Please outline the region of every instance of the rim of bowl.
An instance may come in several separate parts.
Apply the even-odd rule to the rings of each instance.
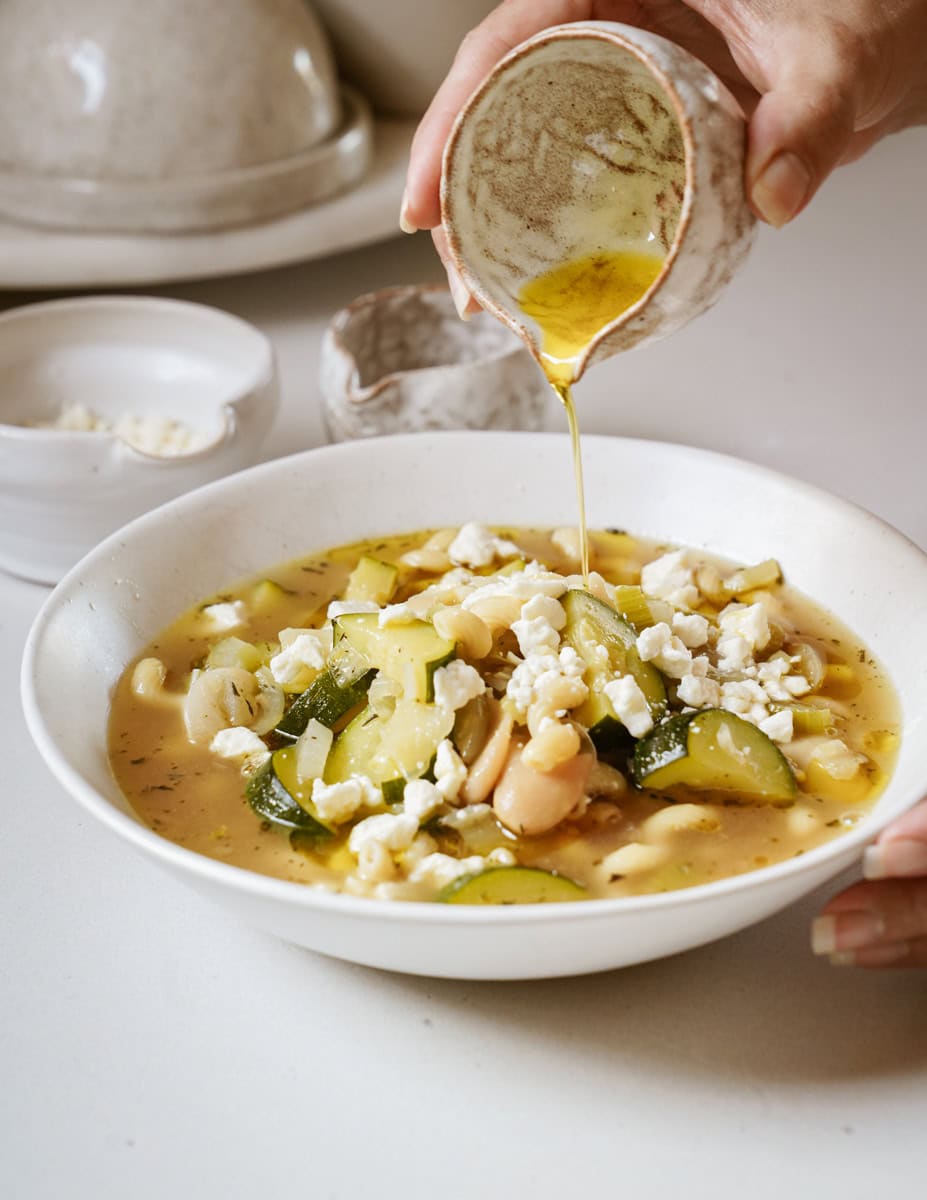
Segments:
[[[0,343],[10,327],[22,322],[41,321],[47,316],[66,318],[72,313],[148,311],[187,322],[191,319],[209,322],[234,339],[247,340],[252,344],[253,360],[248,372],[236,386],[234,394],[215,403],[215,411],[221,415],[223,425],[208,443],[191,452],[172,455],[159,455],[142,450],[112,430],[68,430],[13,424],[0,420],[0,439],[39,443],[75,439],[93,438],[121,444],[125,452],[146,463],[166,467],[188,464],[211,454],[233,436],[237,427],[236,408],[248,396],[256,394],[272,384],[276,376],[275,353],[270,339],[252,323],[234,314],[204,303],[163,297],[107,294],[33,302],[0,312]],[[152,339],[152,344],[170,345],[169,339]]]
[[[459,323],[448,286],[438,281],[418,284],[398,285],[361,294],[335,314],[329,322],[327,329],[333,348],[351,363],[351,384],[358,383],[359,377],[355,357],[344,341],[345,329],[357,315],[386,301],[409,298],[426,294],[437,294],[451,298],[448,316]],[[382,375],[373,383],[363,386],[352,386],[346,397],[351,405],[361,405],[371,400],[398,379],[411,373],[422,374],[434,370],[459,369],[472,369],[483,365],[501,362],[524,351],[524,346],[517,342],[468,362],[456,363],[451,362],[392,371]],[[505,328],[511,332],[507,322]]]
[[[79,585],[82,572],[109,558],[126,536],[180,512],[186,504],[221,498],[222,493],[281,469],[281,464],[314,457],[349,457],[356,448],[396,447],[398,441],[413,443],[417,452],[421,446],[421,434],[404,434],[322,446],[258,465],[197,489],[141,516],[104,540],[66,574],[39,610],[26,641],[20,672],[21,700],[28,730],[53,775],[84,809],[137,848],[170,867],[235,891],[290,904],[379,920],[450,925],[544,923],[578,919],[587,922],[614,917],[617,913],[671,909],[713,902],[718,896],[771,887],[783,878],[807,874],[830,859],[846,860],[850,848],[857,854],[895,817],[869,812],[858,825],[801,856],[709,883],[662,893],[613,898],[519,906],[450,906],[428,901],[395,901],[320,892],[307,885],[263,875],[246,868],[223,863],[173,843],[117,808],[65,760],[46,725],[34,692],[35,660],[45,630],[70,587]],[[813,484],[735,456],[683,445],[644,439],[589,435],[590,440],[647,447],[729,464],[748,465],[756,474],[812,498],[852,511],[857,518],[916,557],[927,579],[927,554],[911,539],[865,508]],[[568,434],[522,431],[464,432],[429,433],[435,440],[487,439],[567,439]],[[899,811],[905,811],[921,798],[919,792]],[[834,866],[833,875],[846,864],[842,861]]]
[[[540,352],[525,323],[506,311],[484,292],[478,278],[468,269],[461,252],[460,240],[450,213],[454,203],[451,198],[454,169],[454,155],[464,125],[471,111],[515,62],[552,42],[583,39],[609,42],[630,53],[655,79],[672,104],[674,116],[683,138],[685,153],[685,187],[674,237],[659,274],[640,298],[594,336],[578,359],[573,383],[581,378],[593,354],[604,339],[636,315],[662,287],[674,265],[690,223],[695,185],[693,160],[695,152],[691,123],[684,103],[671,77],[667,76],[646,51],[628,36],[606,27],[608,22],[555,26],[531,37],[514,48],[499,62],[471,95],[456,117],[443,152],[440,195],[441,213],[451,257],[468,288],[481,305],[501,320],[526,343],[533,357],[540,363]],[[642,31],[648,38],[660,35]]]

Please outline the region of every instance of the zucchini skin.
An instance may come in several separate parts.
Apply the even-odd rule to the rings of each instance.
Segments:
[[[257,815],[277,826],[291,830],[297,830],[302,834],[319,840],[333,837],[333,831],[317,820],[300,805],[287,789],[276,773],[272,757],[248,782],[245,792],[247,800]]]
[[[665,721],[637,743],[630,764],[631,776],[637,786],[657,791],[670,790],[675,787],[726,792],[749,799],[791,805],[797,791],[797,784],[791,768],[779,748],[756,726],[723,709],[703,709],[692,713],[678,714]]]
[[[458,905],[492,905],[573,902],[584,898],[586,889],[567,877],[558,873],[531,867],[517,866],[500,866],[460,877],[446,886],[437,897],[439,902]]]
[[[326,668],[315,679],[306,690],[298,696],[276,728],[275,733],[289,741],[296,741],[305,730],[310,720],[314,719],[331,728],[347,711],[363,703],[376,673],[376,669],[370,669],[351,682],[341,686],[335,679],[331,669]]]

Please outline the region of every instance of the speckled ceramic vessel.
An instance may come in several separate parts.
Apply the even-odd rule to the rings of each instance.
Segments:
[[[460,322],[447,288],[437,284],[391,288],[362,296],[334,316],[323,339],[320,361],[320,378],[326,425],[332,441],[386,434],[446,429],[537,429],[542,426],[550,392],[522,344],[487,314],[478,314],[466,324]]]
[[[326,34],[305,0],[152,0],[143,4],[114,0],[5,0],[0,11],[0,212],[25,222],[81,229],[151,231],[209,229],[267,218],[334,193],[361,178],[369,160],[371,133],[368,107],[361,97],[341,94]]]
[[[566,262],[605,250],[627,250],[665,254],[664,268],[642,299],[606,328],[591,343],[576,372],[577,379],[590,364],[672,332],[713,304],[747,254],[756,225],[744,196],[745,124],[739,106],[718,78],[690,54],[663,38],[623,25],[603,22],[556,26],[515,48],[492,72],[461,111],[446,148],[442,181],[442,212],[452,255],[466,284],[482,305],[516,330],[536,356],[540,335],[536,324],[519,309],[517,298],[524,283]]]

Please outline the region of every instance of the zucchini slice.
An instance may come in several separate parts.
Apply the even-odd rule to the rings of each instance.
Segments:
[[[285,747],[276,751],[262,768],[251,779],[246,788],[246,798],[257,815],[275,825],[294,830],[317,839],[332,837],[334,832],[319,819],[311,803],[311,784],[300,785],[297,777],[295,747]]]
[[[441,708],[413,700],[403,699],[398,701],[393,712],[387,717],[378,716],[367,706],[336,736],[326,762],[324,778],[325,783],[343,782],[353,774],[364,774],[383,789],[386,803],[398,802],[407,780],[423,777],[429,772],[439,744],[452,730],[454,715]]]
[[[378,613],[350,613],[337,617],[334,622],[334,641],[336,654],[342,641],[346,641],[365,658],[369,665],[382,670],[385,675],[399,683],[408,699],[427,702],[434,699],[433,679],[435,671],[456,657],[457,649],[456,643],[440,636],[429,621],[415,620],[409,623],[380,627]]]
[[[347,682],[339,681],[332,666],[322,671],[304,692],[299,695],[276,727],[275,732],[282,737],[294,741],[303,733],[310,720],[314,719],[331,728],[343,715],[363,702],[376,672],[370,668]]]
[[[586,893],[584,888],[565,876],[536,868],[512,866],[490,868],[482,872],[462,876],[445,887],[438,895],[439,902],[463,905],[493,905],[530,904],[574,901],[583,899]]]
[[[753,799],[763,799],[787,805],[793,801],[796,791],[796,781],[789,764],[779,749],[761,730],[736,715],[720,709],[707,709],[672,717],[638,742],[631,763],[631,771],[635,782],[641,787],[661,791],[681,786],[691,789],[731,792]]]
[[[399,572],[397,566],[368,555],[362,555],[348,579],[343,598],[349,601],[370,601],[382,606],[386,605],[392,598],[396,590]]]
[[[587,728],[597,749],[606,752],[627,741],[628,734],[603,691],[605,684],[616,677],[630,674],[642,690],[655,723],[660,720],[666,710],[667,698],[663,678],[656,668],[640,659],[636,646],[636,632],[632,625],[607,604],[582,589],[571,589],[562,600],[567,616],[567,622],[562,634],[563,640],[574,648],[588,665],[584,676],[590,695],[573,713],[573,717]],[[607,657],[603,662],[599,647],[604,647]]]

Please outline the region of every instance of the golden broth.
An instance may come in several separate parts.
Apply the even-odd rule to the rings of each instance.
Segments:
[[[891,685],[866,650],[843,625],[789,586],[774,585],[775,621],[786,630],[786,649],[797,640],[814,646],[831,668],[816,695],[833,706],[838,735],[868,760],[856,778],[842,781],[815,776],[790,807],[737,801],[716,793],[674,794],[676,801],[690,799],[710,814],[692,827],[652,834],[645,823],[656,814],[686,812],[657,793],[629,788],[614,801],[597,799],[580,815],[541,837],[518,837],[494,822],[480,834],[480,845],[462,845],[459,833],[434,831],[439,849],[451,854],[488,853],[495,845],[514,849],[520,863],[556,870],[584,885],[592,898],[664,891],[709,882],[803,854],[854,824],[879,794],[892,770],[898,747],[899,710]],[[112,768],[119,785],[143,821],[162,836],[209,857],[275,877],[362,894],[374,892],[350,874],[355,864],[343,833],[316,853],[264,822],[249,808],[240,767],[187,740],[180,705],[193,669],[225,633],[209,629],[200,606],[185,613],[144,650],[142,657],[156,656],[168,670],[162,699],[141,699],[133,692],[131,665],[119,682],[114,696],[109,739]],[[234,635],[253,643],[274,642],[280,628],[322,624],[329,601],[341,593],[351,569],[363,552],[392,563],[428,538],[427,532],[336,549],[274,570],[275,589],[252,580],[208,601],[241,600],[246,620]],[[667,549],[617,532],[591,532],[592,567],[614,584],[637,583],[642,565]],[[576,568],[545,530],[502,530],[529,556],[565,574]],[[651,865],[603,879],[600,864],[613,851],[643,842],[653,848]],[[416,593],[435,577],[435,572],[403,568],[395,601]]]

